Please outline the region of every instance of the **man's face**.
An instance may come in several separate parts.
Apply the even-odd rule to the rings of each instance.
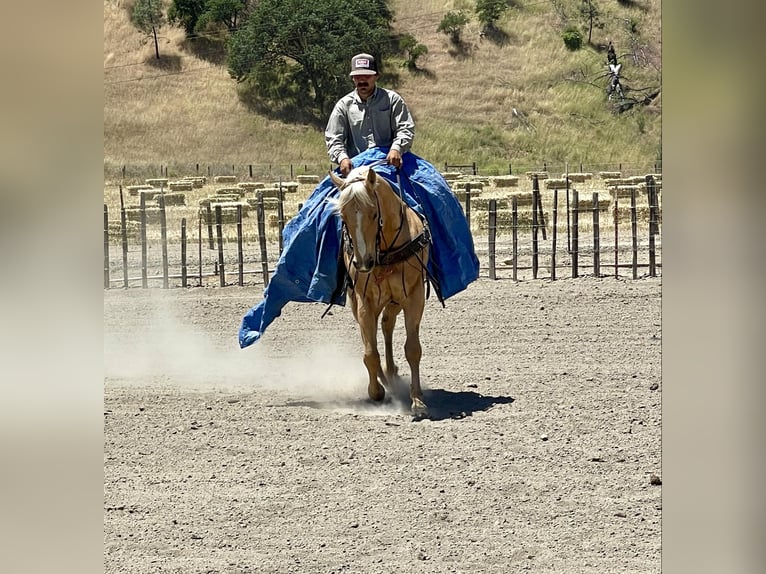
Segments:
[[[366,101],[374,91],[377,79],[377,75],[371,74],[373,75],[360,75],[352,76],[352,78],[358,94],[362,100]]]

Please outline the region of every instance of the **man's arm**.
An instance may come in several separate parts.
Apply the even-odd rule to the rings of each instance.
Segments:
[[[342,160],[349,158],[346,148],[346,143],[348,135],[347,130],[348,123],[346,117],[346,110],[341,100],[335,106],[329,117],[325,132],[325,140],[329,157],[332,162],[340,164]]]
[[[414,121],[404,100],[396,92],[390,92],[391,116],[393,138],[391,149],[397,151],[402,155],[411,149],[415,131]]]

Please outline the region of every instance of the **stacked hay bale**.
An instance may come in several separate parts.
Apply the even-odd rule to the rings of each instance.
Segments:
[[[457,180],[453,182],[451,189],[460,202],[464,202],[468,191],[470,190],[471,198],[475,197],[481,194],[485,184],[484,182],[473,179],[467,179],[463,180]]]
[[[320,183],[320,178],[316,175],[304,174],[306,175],[300,175],[296,176],[297,183],[301,185],[315,185]]]
[[[562,174],[561,178],[569,178],[570,182],[579,183],[584,183],[592,179],[593,175],[592,173],[582,172],[572,172],[574,173]]]
[[[237,187],[241,189],[245,192],[259,190],[257,189],[262,189],[267,185],[262,182],[237,182]]]
[[[188,176],[181,179],[192,182],[193,188],[198,189],[204,187],[208,179],[204,176]]]
[[[545,189],[566,189],[568,186],[570,180],[565,177],[560,178],[551,178],[545,180]]]
[[[131,185],[126,188],[128,192],[129,196],[134,196],[132,197],[138,196],[140,191],[145,190],[149,190],[154,188],[154,186],[147,184],[141,184],[137,185]]]
[[[194,182],[187,180],[177,180],[168,182],[168,189],[174,192],[187,191],[191,191],[194,187]]]
[[[233,184],[237,182],[237,177],[233,175],[219,175],[214,177],[214,183],[227,184]]]
[[[140,243],[140,224],[138,221],[126,220],[125,224],[127,241],[136,243]],[[110,220],[108,223],[108,235],[110,242],[121,242],[122,236],[122,228],[121,221],[117,220]]]
[[[489,178],[491,185],[497,188],[505,188],[518,187],[519,180],[519,176],[509,175],[505,175],[501,176],[493,176]]]
[[[442,172],[442,177],[450,184],[462,178],[463,174],[460,172],[446,171],[448,172]]]
[[[145,212],[147,224],[160,224],[160,208],[157,206],[145,206]],[[140,222],[141,220],[141,208],[138,206],[131,206],[125,208],[126,217],[127,221]]]
[[[167,188],[168,182],[169,182],[168,178],[150,178],[145,180],[145,183],[155,188]]]

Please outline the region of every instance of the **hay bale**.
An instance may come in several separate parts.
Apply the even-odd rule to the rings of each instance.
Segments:
[[[631,198],[632,192],[636,192],[637,201],[643,194],[640,193],[640,189],[638,185],[619,185],[610,187],[609,191],[612,198]]]
[[[612,203],[613,199],[610,193],[605,191],[603,192],[596,192],[597,194],[596,206],[599,211],[605,211],[609,209]],[[593,209],[593,199],[591,194],[581,194],[578,198],[577,209],[581,212],[591,212]]]
[[[525,172],[525,174],[531,181],[536,174],[538,178],[538,180],[548,179],[549,176],[547,171],[529,171]]]
[[[619,179],[623,176],[622,175],[620,171],[601,171],[597,173],[599,177],[605,180],[610,179]]]
[[[207,180],[205,176],[188,176],[181,178],[184,181],[188,181],[192,182],[194,189],[202,188],[206,184]]]
[[[198,203],[201,208],[206,208],[212,204],[219,203],[236,202],[240,200],[239,195],[232,194],[230,195],[223,194],[225,195],[219,195],[211,196],[204,198],[200,199]]]
[[[237,187],[242,189],[246,191],[251,191],[259,189],[263,189],[265,187],[265,183],[261,182],[241,182],[237,184]]]
[[[218,188],[215,192],[216,196],[229,195],[238,197],[242,197],[246,191],[239,187],[234,186],[234,187],[231,186],[227,187]]]
[[[168,178],[151,178],[145,180],[145,183],[154,187],[167,187],[168,182]]]
[[[277,188],[281,185],[283,192],[294,193],[298,191],[299,186],[298,182],[292,181],[286,182],[276,182],[272,183],[273,187]]]
[[[490,182],[495,187],[499,188],[518,187],[519,176],[505,175],[503,176],[494,176],[490,178]]]
[[[160,209],[156,206],[147,206],[145,209],[147,224],[156,224],[160,222]],[[141,207],[132,206],[125,209],[126,215],[126,219],[129,221],[140,222],[141,218]]]
[[[231,184],[236,183],[237,179],[236,175],[219,175],[214,177],[214,183],[221,183],[225,184],[229,183]]]
[[[140,191],[149,189],[153,189],[153,186],[148,184],[141,184],[139,185],[131,185],[126,187],[128,192],[129,196],[138,196]]]
[[[567,178],[552,178],[545,181],[545,185],[546,189],[567,189]]]
[[[582,172],[574,172],[567,174],[562,174],[562,177],[568,177],[571,182],[583,183],[587,180],[592,179],[593,175],[592,173]]]
[[[488,211],[490,202],[493,198],[496,203],[496,209],[506,209],[510,208],[510,201],[507,197],[505,198],[498,198],[479,197],[471,199],[471,204],[472,210],[481,211]]]
[[[299,184],[309,185],[318,184],[320,181],[320,177],[316,175],[310,175],[300,175],[296,176],[296,179]]]
[[[247,216],[252,208],[247,202],[231,201],[214,201],[210,205],[210,211],[205,210],[201,210],[200,214],[205,224],[216,224],[216,207],[221,206],[221,224],[237,223],[237,208],[241,205],[243,217]]]
[[[275,198],[268,197],[264,197],[263,200],[264,211],[273,210],[277,210],[279,206],[279,199]],[[246,199],[248,204],[253,208],[257,208],[259,201],[257,197],[250,197]]]
[[[140,224],[136,221],[126,220],[125,224],[126,232],[126,236],[128,240],[137,243],[140,241]],[[114,240],[121,241],[122,237],[122,229],[120,221],[108,221],[108,234],[110,241]]]
[[[192,181],[184,180],[176,180],[168,183],[168,189],[173,192],[186,191],[192,191],[194,187],[194,183]]]
[[[474,180],[455,181],[452,186],[453,191],[460,191],[464,192],[470,189],[472,193],[475,191],[480,191],[485,187],[485,183],[480,181]]]
[[[604,183],[608,188],[615,187],[621,185],[627,185],[626,181],[621,178],[613,178],[609,179],[604,179]]]
[[[511,210],[499,209],[496,214],[496,230],[499,232],[512,230],[513,214]],[[472,224],[476,224],[480,230],[485,231],[489,229],[489,214],[485,211],[479,211],[472,219]],[[531,226],[532,222],[532,211],[517,211],[517,228],[526,228]]]
[[[163,193],[165,206],[186,206],[186,197],[184,193],[178,192]],[[155,199],[159,200],[159,194]]]
[[[442,172],[442,175],[444,179],[448,182],[452,182],[462,178],[463,174],[460,172],[449,171],[447,172]]]
[[[154,200],[156,196],[162,192],[162,190],[157,188],[148,188],[137,191],[137,195],[140,197],[144,197],[145,201],[149,201]]]
[[[279,222],[278,215],[274,213],[270,213],[267,219],[267,223],[269,228],[278,228],[279,226]]]
[[[515,196],[517,203],[517,208],[528,207],[532,207],[534,199],[534,195],[532,191],[518,191],[510,193],[509,202],[509,206],[512,206],[512,201]]]

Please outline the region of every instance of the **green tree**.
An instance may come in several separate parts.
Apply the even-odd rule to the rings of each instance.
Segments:
[[[418,42],[416,38],[409,34],[406,34],[401,37],[399,44],[401,50],[407,54],[407,59],[403,66],[410,70],[417,70],[417,60],[422,56],[428,53],[428,48],[423,44]]]
[[[437,27],[437,31],[445,34],[449,36],[451,42],[456,45],[460,44],[462,29],[469,21],[468,16],[461,11],[456,12],[450,11],[445,14],[445,15]]]
[[[230,76],[245,84],[245,90],[255,103],[266,106],[272,111],[305,108],[308,101],[315,120],[327,116],[336,98],[350,90],[349,63],[353,55],[363,51],[375,55],[379,62],[382,57],[392,52],[393,46],[390,24],[393,17],[385,0],[315,0],[309,4],[303,0],[260,0],[251,12],[246,23],[233,33],[229,41],[228,64]]]
[[[224,26],[230,32],[235,31],[242,23],[250,11],[256,4],[256,0],[172,0],[168,13],[168,19],[173,23],[181,25],[189,36],[213,30],[219,25]]]
[[[600,19],[600,11],[597,5],[591,0],[581,0],[581,4],[579,10],[581,16],[585,21],[588,32],[588,44],[592,44],[592,32],[594,27],[599,28],[603,28],[603,24]]]
[[[492,28],[496,27],[496,23],[508,7],[507,0],[476,0],[476,4],[475,11],[481,24],[485,27]]]
[[[196,32],[200,33],[207,29],[213,28],[217,25],[224,25],[230,33],[235,31],[247,15],[251,4],[248,0],[207,0],[205,3],[205,9],[199,17],[195,27]]]
[[[165,18],[162,11],[162,0],[136,0],[130,15],[133,25],[145,35],[153,37],[156,59],[160,59],[158,44],[157,31],[165,22]]]

